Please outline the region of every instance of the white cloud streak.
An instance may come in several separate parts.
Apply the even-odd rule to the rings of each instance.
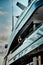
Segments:
[[[0,16],[8,14],[8,12],[0,11]]]
[[[9,25],[10,26],[0,23],[0,29],[3,30],[1,29],[6,30],[11,30],[12,27]]]
[[[0,40],[6,40],[4,41],[8,40],[11,33],[11,26],[7,26],[3,24],[0,24]]]

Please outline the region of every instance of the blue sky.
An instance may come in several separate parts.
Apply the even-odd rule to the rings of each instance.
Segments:
[[[12,25],[11,27],[12,23],[12,0],[0,0],[0,39],[4,38],[3,37],[4,35],[6,39],[7,36],[8,39],[9,34],[10,36]],[[14,17],[21,14],[22,10],[18,7],[16,5],[17,1],[25,5],[26,6],[27,6],[28,0],[13,0],[13,13]],[[16,22],[16,18],[14,21]],[[7,34],[8,35],[6,35],[6,34]]]
[[[11,0],[0,0],[0,23],[7,24],[9,24],[8,21],[11,17],[12,15],[12,11],[11,4]]]
[[[12,11],[11,4],[12,6],[11,0],[0,0],[0,40],[1,38],[3,41],[3,37],[7,39],[7,38],[10,34],[11,30],[11,26],[12,18]],[[7,35],[6,36],[6,34],[7,34]]]

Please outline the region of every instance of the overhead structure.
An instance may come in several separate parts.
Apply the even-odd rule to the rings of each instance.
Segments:
[[[29,6],[27,7],[26,8],[18,19],[17,21],[18,22],[16,26],[15,31],[12,32],[10,39],[8,43],[10,44],[8,45],[8,53],[7,53],[7,56],[5,58],[7,58],[7,63],[8,63],[8,65],[13,65],[14,64],[14,65],[17,65],[18,64],[19,65],[20,64],[20,65],[26,65],[27,63],[30,63],[30,65],[32,64],[30,62],[34,63],[32,61],[32,59],[33,59],[34,62],[34,58],[35,58],[35,62],[36,62],[36,57],[38,57],[39,54],[38,53],[40,53],[41,56],[42,56],[43,59],[43,56],[42,56],[41,52],[43,52],[43,48],[40,49],[41,46],[43,47],[43,16],[42,16],[42,12],[43,12],[43,0],[32,0]],[[18,43],[18,38],[20,36],[22,38],[22,42],[20,44]],[[23,9],[21,8],[23,6],[20,3],[17,3],[18,6],[20,6],[21,5],[21,7],[20,8],[23,10],[25,8],[23,7]],[[24,61],[24,63],[19,63]],[[36,57],[34,57],[34,56],[36,56]],[[38,24],[37,21],[38,21]],[[32,59],[29,58],[32,58]],[[36,65],[37,65],[37,62]],[[37,50],[37,52],[36,51]],[[33,56],[33,55],[35,55]],[[30,60],[28,61],[28,60]],[[34,58],[33,57],[34,57]],[[26,59],[25,59],[26,58]],[[26,62],[25,62],[26,61]],[[7,64],[6,65],[7,65]]]

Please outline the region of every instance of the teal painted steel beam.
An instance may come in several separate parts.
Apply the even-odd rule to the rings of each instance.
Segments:
[[[37,1],[35,1],[31,4],[30,7],[27,7],[26,10],[24,11],[24,13],[22,13],[22,16],[19,18],[17,22],[18,22],[18,25],[16,26],[17,27],[16,30],[13,31],[10,37],[9,42],[8,43],[9,45],[8,45],[8,51],[12,43],[13,40],[19,31],[37,8],[38,9],[39,7],[43,6],[43,0],[37,0]],[[19,26],[18,25],[19,25]],[[17,26],[18,26],[18,27]]]

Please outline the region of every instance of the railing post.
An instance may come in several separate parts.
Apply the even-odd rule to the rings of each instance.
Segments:
[[[38,65],[41,65],[41,56],[38,56]]]
[[[34,57],[33,60],[33,65],[37,65],[37,57]]]

